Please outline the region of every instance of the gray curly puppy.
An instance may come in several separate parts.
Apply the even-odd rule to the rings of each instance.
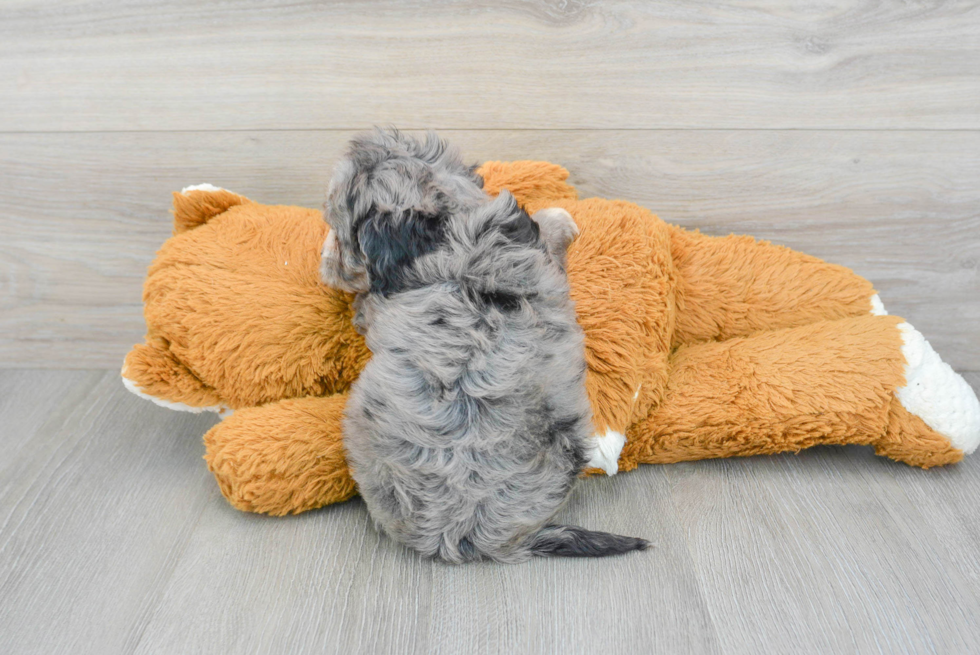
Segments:
[[[486,558],[513,563],[535,555],[602,556],[647,548],[645,540],[550,524],[589,457],[592,412],[586,392],[583,336],[577,323],[564,270],[564,252],[578,230],[566,211],[548,208],[529,217],[506,191],[493,200],[483,192],[481,178],[461,162],[458,153],[431,133],[421,142],[390,129],[354,138],[330,185],[325,217],[332,228],[324,247],[321,271],[326,284],[359,293],[355,323],[364,334],[373,356],[349,394],[343,436],[354,478],[376,524],[392,537],[426,555],[457,563]]]

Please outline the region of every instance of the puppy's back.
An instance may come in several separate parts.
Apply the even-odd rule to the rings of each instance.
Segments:
[[[328,219],[336,232],[336,247],[323,276],[358,291],[368,291],[367,343],[374,355],[352,390],[347,409],[345,440],[352,472],[376,522],[392,536],[425,554],[456,562],[488,557],[503,561],[518,561],[533,555],[604,555],[645,547],[645,541],[546,524],[563,503],[586,460],[592,417],[585,387],[584,347],[559,256],[542,241],[539,228],[506,191],[490,201],[454,152],[436,139],[427,141],[439,147],[423,147],[397,132],[377,133],[353,144],[349,158],[338,170],[328,204]]]
[[[533,321],[533,311],[502,312],[490,307],[482,314],[461,290],[443,285],[393,296],[374,318],[367,337],[374,356],[351,394],[345,431],[347,448],[356,477],[373,516],[392,535],[424,553],[455,561],[475,558],[480,553],[504,559],[508,542],[517,542],[551,515],[566,495],[585,458],[584,446],[590,423],[589,407],[574,391],[551,388],[554,380],[567,379],[568,352],[548,347],[545,331]],[[540,508],[541,516],[527,507],[529,502]]]

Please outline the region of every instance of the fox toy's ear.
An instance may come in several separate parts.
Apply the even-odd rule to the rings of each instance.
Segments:
[[[387,296],[411,287],[413,278],[411,266],[417,258],[434,250],[445,240],[445,217],[437,214],[427,214],[414,209],[395,212],[371,211],[357,228],[357,237],[367,271],[371,292]]]
[[[173,193],[174,235],[178,234],[204,224],[212,218],[223,213],[233,206],[252,202],[241,195],[207,184],[200,184],[193,186],[186,187],[179,192]]]

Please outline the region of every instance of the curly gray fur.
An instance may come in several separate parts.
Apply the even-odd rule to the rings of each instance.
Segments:
[[[590,404],[586,393],[583,336],[576,319],[563,266],[565,248],[577,232],[566,212],[550,210],[532,221],[507,191],[492,200],[482,190],[482,182],[448,145],[431,134],[421,142],[391,129],[356,137],[331,182],[325,216],[331,227],[322,265],[324,282],[359,293],[357,319],[373,356],[350,392],[343,428],[351,471],[374,521],[386,533],[423,554],[456,563],[486,558],[512,563],[537,555],[601,556],[646,548],[643,540],[548,524],[569,494],[588,457],[592,432]]]

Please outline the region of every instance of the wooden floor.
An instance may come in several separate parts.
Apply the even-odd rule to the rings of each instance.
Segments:
[[[562,520],[648,538],[656,545],[647,552],[601,560],[537,560],[514,566],[485,564],[456,567],[424,561],[377,534],[359,500],[286,519],[239,513],[224,502],[202,460],[201,435],[216,419],[164,410],[127,393],[113,371],[0,371],[0,557],[0,651],[7,653],[706,653],[971,653],[980,649],[980,456],[945,469],[922,471],[876,457],[865,448],[820,448],[793,455],[646,467],[614,478],[582,480]]]
[[[121,2],[16,0],[0,4],[0,653],[208,652],[671,653],[965,653],[980,649],[980,455],[943,470],[919,471],[879,459],[865,448],[819,449],[797,455],[653,467],[583,484],[563,516],[570,522],[651,538],[656,549],[621,559],[452,567],[423,562],[376,535],[359,500],[289,519],[240,514],[226,504],[202,461],[201,436],[214,419],[162,410],[123,391],[117,373],[123,356],[143,335],[140,292],[147,265],[170,230],[170,192],[206,181],[264,202],[320,206],[331,167],[352,132],[377,124],[438,129],[461,146],[469,160],[548,159],[565,165],[583,194],[640,201],[666,220],[714,234],[750,233],[851,267],[874,282],[889,310],[916,325],[955,369],[980,372],[980,5],[976,2],[753,2],[448,0]]]

